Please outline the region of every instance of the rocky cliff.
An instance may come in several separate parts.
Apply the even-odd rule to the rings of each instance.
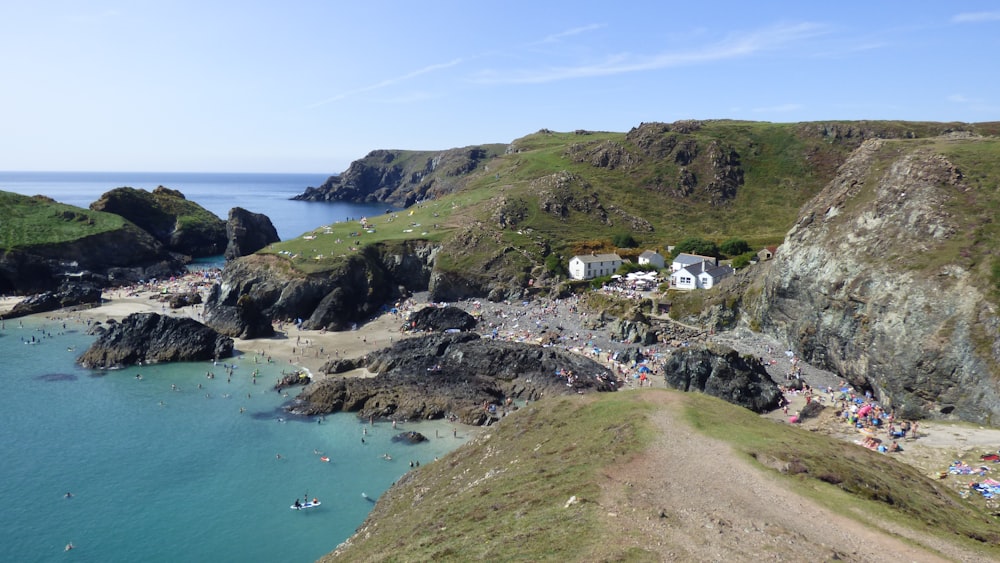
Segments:
[[[160,186],[151,192],[141,189],[126,187],[117,188],[103,194],[99,200],[90,205],[91,209],[120,215],[149,233],[173,252],[195,257],[222,255],[227,243],[226,223],[196,203],[187,200],[181,192]]]
[[[1000,423],[1000,316],[996,313],[1000,264],[993,255],[995,211],[998,199],[995,166],[1000,140],[964,134],[928,140],[871,140],[864,143],[840,168],[834,180],[803,208],[799,220],[788,233],[776,256],[742,297],[754,325],[788,342],[807,361],[840,373],[854,385],[872,390],[879,399],[903,416],[951,417],[979,423]]]
[[[280,241],[278,234],[270,219],[266,215],[251,212],[239,207],[235,207],[230,210],[226,226],[226,231],[228,242],[223,256],[228,260],[251,254],[272,243]]]
[[[146,232],[119,218],[57,203],[46,198],[30,198],[0,191],[0,206],[3,210],[0,238],[0,293],[29,294],[55,290],[69,283],[82,283],[99,287],[132,283],[145,279],[168,277],[183,268],[183,263]]]
[[[191,318],[162,316],[155,313],[134,313],[119,322],[108,321],[110,326],[77,361],[86,368],[105,369],[147,363],[179,361],[200,361],[231,357],[233,350],[233,339],[221,335]]]
[[[302,321],[302,327],[308,329],[345,330],[355,323],[372,318],[386,304],[409,292],[427,290],[436,247],[425,243],[409,242],[393,245],[373,245],[341,259],[335,267],[321,273],[309,275],[292,269],[283,257],[262,254],[243,257],[228,264],[222,275],[221,283],[213,289],[205,305],[205,319],[207,324],[227,335],[252,338],[272,335],[271,320]]]
[[[432,199],[455,191],[464,185],[463,177],[482,166],[485,162],[503,152],[505,145],[481,145],[440,151],[403,151],[381,150],[372,151],[362,159],[354,161],[345,172],[337,176],[331,176],[322,186],[309,188],[293,200],[320,201],[382,202],[400,206],[408,206],[424,199]]]

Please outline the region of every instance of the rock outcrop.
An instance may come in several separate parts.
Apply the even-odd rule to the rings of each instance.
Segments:
[[[965,179],[960,153],[949,149],[957,144],[996,143],[995,139],[938,139],[936,146],[922,141],[867,140],[841,168],[835,179],[804,208],[799,219],[745,301],[752,323],[758,323],[761,329],[789,343],[808,362],[840,374],[857,387],[872,390],[879,400],[902,417],[947,417],[988,424],[1000,422],[1000,332],[1000,322],[986,269],[997,265],[977,240],[979,226],[994,222],[993,212],[973,202],[986,193]]]
[[[272,335],[271,320],[301,321],[304,329],[345,330],[380,313],[384,304],[395,301],[407,292],[427,290],[435,246],[418,242],[407,242],[394,246],[381,245],[365,247],[361,252],[344,257],[334,268],[315,274],[305,274],[292,269],[282,257],[264,254],[251,255],[230,262],[223,271],[220,284],[213,289],[205,303],[205,323],[232,337],[254,338]]]
[[[343,411],[357,412],[360,417],[388,417],[404,419],[436,419],[452,415],[465,424],[482,424],[501,415],[488,405],[496,405],[502,409],[508,397],[534,400],[543,396],[617,390],[617,381],[607,369],[590,359],[549,347],[481,338],[472,332],[421,336],[405,339],[388,348],[370,354],[364,362],[367,369],[378,374],[373,378],[328,377],[310,386],[299,396],[293,412],[312,415]]]
[[[18,303],[5,315],[0,315],[0,319],[19,317],[73,307],[95,307],[101,304],[102,292],[100,288],[90,284],[80,283],[66,283],[56,291],[48,291],[28,297]]]
[[[477,322],[476,318],[458,307],[445,307],[427,306],[409,315],[405,329],[414,332],[441,332],[449,330],[469,331],[476,327]]]
[[[119,229],[102,232],[57,244],[47,244],[0,250],[0,294],[30,294],[56,290],[68,280],[102,287],[124,285],[157,278],[164,279],[183,270],[183,262],[166,251],[161,244],[145,232],[131,224],[126,224]]]
[[[136,313],[128,316],[120,322],[112,323],[98,339],[77,361],[85,367],[96,369],[107,369],[147,363],[193,361],[202,361],[230,357],[233,352],[233,340],[190,318],[162,316],[155,313]]]
[[[230,210],[226,226],[226,233],[228,242],[224,254],[226,261],[251,254],[263,248],[272,243],[281,241],[269,217],[263,214],[254,213],[239,207],[235,207]]]
[[[225,222],[196,203],[187,200],[181,192],[160,186],[151,192],[141,189],[126,187],[117,188],[103,194],[99,200],[90,205],[90,209],[112,213],[122,216],[152,235],[171,251],[194,257],[215,256],[223,253],[227,242]]]
[[[464,185],[465,177],[482,166],[484,162],[502,153],[506,145],[482,145],[441,151],[414,151],[380,150],[373,151],[362,159],[352,162],[347,171],[337,176],[332,176],[320,187],[311,187],[293,199],[309,201],[345,201],[373,203],[381,202],[402,206],[408,206],[421,200],[439,197],[453,192]]]
[[[665,381],[669,386],[684,391],[699,391],[719,398],[759,413],[771,411],[778,407],[782,396],[780,389],[772,380],[759,360],[750,356],[742,356],[732,349],[716,350],[708,348],[685,348],[674,353],[663,367]]]

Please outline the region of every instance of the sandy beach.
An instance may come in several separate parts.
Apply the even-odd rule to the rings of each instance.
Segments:
[[[347,332],[301,330],[292,323],[275,324],[276,335],[267,339],[234,340],[238,353],[267,356],[292,368],[306,370],[313,378],[321,378],[320,367],[333,358],[356,358],[410,336],[401,328],[409,311],[428,305],[425,293],[400,303],[397,313],[387,312]],[[612,341],[608,334],[582,328],[587,315],[576,310],[576,300],[570,299],[557,303],[495,303],[472,301],[454,304],[481,318],[480,333],[495,329],[500,338],[533,342],[557,323],[564,337],[560,344],[600,362],[624,376],[629,389],[640,386],[630,374],[630,367],[616,362],[610,352],[625,345]],[[931,475],[946,467],[950,460],[964,459],[971,462],[984,452],[996,452],[1000,446],[1000,429],[940,421],[921,421],[919,438],[905,441],[903,453],[895,454],[902,461],[915,465]],[[214,280],[202,273],[193,273],[155,285],[106,290],[101,307],[73,311],[60,311],[44,314],[50,318],[69,317],[102,321],[111,318],[120,320],[132,313],[153,312],[202,320],[202,304],[171,309],[160,299],[170,293],[200,291],[206,296]],[[743,353],[764,359],[770,376],[780,384],[794,365],[783,344],[765,336],[743,330],[717,334],[712,338]],[[797,361],[803,380],[815,389],[839,386],[839,376]],[[828,419],[806,421],[802,426],[848,440],[856,439],[848,426]],[[804,394],[788,392],[789,412],[794,413],[805,405]],[[8,311],[22,298],[0,297],[0,313]],[[668,350],[663,343],[643,350],[650,355]],[[651,377],[645,386],[665,387],[662,377]],[[787,415],[780,410],[763,416],[785,422]],[[372,376],[367,370],[360,369],[345,376]]]

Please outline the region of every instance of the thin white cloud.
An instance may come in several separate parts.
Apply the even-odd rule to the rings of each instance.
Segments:
[[[803,108],[803,104],[793,103],[787,103],[787,104],[765,107],[761,107],[753,108],[752,111],[756,113],[785,113],[797,111]]]
[[[974,101],[965,96],[961,94],[952,94],[947,97],[948,101],[956,103],[966,104],[967,103],[971,103]]]
[[[975,23],[995,21],[1000,21],[1000,11],[994,11],[990,12],[974,12],[960,13],[953,16],[951,21],[954,23]]]
[[[650,56],[639,56],[627,53],[609,56],[599,62],[574,66],[554,67],[537,70],[516,70],[512,72],[483,71],[473,77],[473,81],[485,84],[511,83],[518,84],[543,83],[571,79],[604,76],[661,69],[665,68],[705,63],[744,57],[791,44],[824,33],[826,29],[810,22],[792,25],[772,27],[737,36],[694,50],[675,52],[665,52]]]
[[[307,105],[308,110],[361,94],[381,89],[404,82],[425,74],[453,67],[463,62],[465,60],[460,58],[448,62],[429,65],[424,67],[400,76],[383,80],[377,83],[344,92],[317,102]]]
[[[557,33],[546,37],[539,42],[543,43],[549,43],[556,42],[564,38],[600,29],[606,26],[603,24],[590,24],[588,25],[574,28]]]

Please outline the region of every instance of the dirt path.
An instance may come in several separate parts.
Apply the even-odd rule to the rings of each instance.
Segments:
[[[788,490],[778,478],[752,466],[723,442],[709,439],[693,430],[682,418],[678,397],[666,392],[647,390],[643,398],[669,407],[657,410],[653,420],[660,437],[643,455],[609,472],[600,503],[607,509],[609,525],[618,531],[619,542],[656,552],[661,560],[733,561],[807,561],[838,560],[870,562],[984,560],[979,556],[938,540],[930,540],[906,529],[883,531],[835,513]],[[931,544],[940,554],[900,539],[897,535]]]

